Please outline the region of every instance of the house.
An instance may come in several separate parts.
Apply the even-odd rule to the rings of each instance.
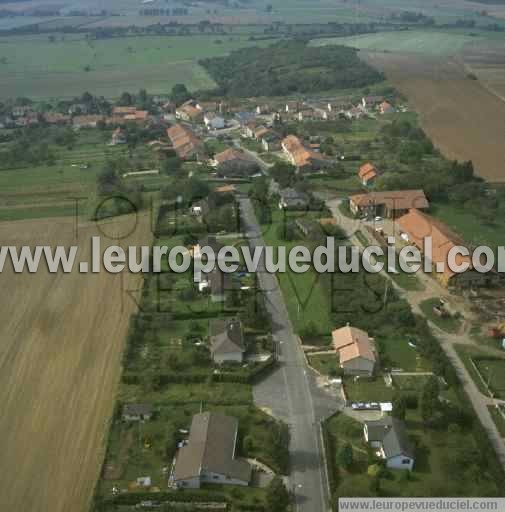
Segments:
[[[315,110],[311,108],[305,108],[298,111],[295,117],[296,120],[300,122],[317,119],[317,115]]]
[[[239,162],[244,161],[251,162],[255,162],[255,160],[245,152],[235,148],[229,148],[216,154],[211,164],[214,168],[222,164],[232,162]]]
[[[186,103],[181,106],[177,108],[175,114],[177,119],[187,122],[191,122],[194,123],[203,120],[203,112],[191,103]]]
[[[177,455],[174,471],[172,478],[174,484],[180,488],[200,488],[202,484],[213,484],[248,486],[251,480],[252,468],[246,460],[237,457],[236,451],[239,423],[236,418],[213,412],[202,412],[193,417],[187,444],[180,449]]]
[[[352,327],[348,324],[347,326],[337,329],[332,332],[332,338],[333,346],[339,357],[339,363],[345,374],[349,375],[372,376],[376,366],[377,358],[373,339],[369,337],[368,333],[356,327]]]
[[[153,409],[152,405],[143,403],[129,403],[123,405],[122,413],[122,417],[123,421],[141,421],[150,420],[153,414]]]
[[[369,186],[374,184],[379,175],[379,171],[372,163],[368,162],[359,167],[358,175],[363,186]]]
[[[12,112],[11,113],[14,118],[23,117],[27,116],[28,115],[33,112],[33,111],[32,107],[28,106],[16,106],[12,108]]]
[[[241,178],[244,177],[252,177],[260,173],[261,175],[261,169],[259,164],[252,156],[245,152],[234,148],[228,148],[228,149],[216,155],[211,163],[212,166],[216,167],[219,176],[228,178],[233,177]]]
[[[344,113],[344,117],[350,120],[358,120],[362,118],[365,114],[361,108],[353,106],[349,109],[347,109]]]
[[[384,102],[385,98],[382,96],[366,96],[362,98],[361,103],[362,108],[366,110],[373,109],[378,105],[383,102]]]
[[[267,129],[267,131],[262,134],[260,139],[263,149],[268,152],[281,150],[281,136],[277,133],[271,129]]]
[[[126,134],[124,130],[119,127],[113,132],[111,140],[111,145],[125,144],[127,141]]]
[[[210,321],[210,350],[213,361],[219,364],[230,362],[243,362],[245,350],[243,331],[242,325],[239,319],[218,319]]]
[[[203,118],[205,125],[206,126],[208,130],[216,130],[225,128],[226,123],[224,118],[213,113],[205,113]]]
[[[357,216],[362,217],[370,217],[381,216],[391,218],[398,218],[402,215],[406,214],[411,208],[424,209],[429,208],[429,203],[425,195],[423,190],[402,190],[398,191],[384,191],[353,195],[349,197],[349,206],[352,213]]]
[[[106,121],[105,120],[104,116],[100,115],[81,115],[73,117],[72,122],[74,129],[89,128],[97,128],[98,123]]]
[[[254,112],[244,112],[240,111],[242,112],[236,112],[234,116],[241,126],[243,126],[252,121],[255,119],[256,115]]]
[[[316,170],[326,167],[332,163],[328,160],[303,143],[299,138],[293,135],[289,135],[281,141],[281,147],[288,158],[291,164],[295,166],[299,170]]]
[[[49,112],[42,115],[43,119],[47,124],[56,125],[61,125],[69,123],[71,121],[71,117],[68,115],[63,114],[56,112]]]
[[[299,192],[292,188],[286,188],[279,191],[279,209],[288,210],[298,210],[307,209],[309,205],[309,199],[308,195],[302,192]]]
[[[112,110],[112,116],[115,117],[124,117],[127,115],[134,115],[137,110],[138,109],[134,106],[114,106]]]
[[[218,111],[219,110],[219,106],[218,102],[214,101],[199,101],[194,104],[196,108],[204,112],[210,113],[214,113]]]
[[[435,272],[435,277],[446,287],[468,288],[473,287],[484,287],[493,285],[498,281],[499,275],[495,272],[479,273],[474,269],[471,256],[456,255],[455,262],[458,266],[467,263],[468,267],[467,271],[456,273],[448,267],[448,254],[455,247],[467,247],[464,240],[441,221],[422,212],[414,207],[397,221],[403,239],[416,246],[422,253],[424,249],[424,244],[426,237],[431,237],[432,249],[431,260],[434,272],[439,264],[443,267],[443,272]]]
[[[202,275],[203,289],[210,289],[210,294],[211,302],[216,303],[220,303],[225,301],[227,292],[229,292],[235,289],[235,285],[229,273],[222,272],[217,265],[208,273]]]
[[[271,111],[271,109],[269,105],[267,104],[263,104],[265,105],[257,105],[256,108],[256,114],[258,115],[262,115],[269,114]]]
[[[378,109],[380,114],[384,115],[385,114],[391,114],[396,112],[395,108],[387,101],[383,101],[379,106]]]
[[[374,449],[377,456],[386,461],[386,467],[392,469],[413,470],[415,462],[414,448],[408,437],[407,431],[404,422],[391,416],[387,416],[379,420],[373,421],[366,421],[364,425],[364,439]]]
[[[301,105],[300,102],[296,101],[288,101],[285,106],[285,112],[288,113],[297,113],[300,109]]]
[[[247,121],[242,127],[242,135],[243,137],[253,139],[255,136],[255,132],[258,126],[258,122],[254,119]]]
[[[167,134],[171,142],[174,149],[179,157],[184,160],[196,159],[199,160],[204,159],[206,156],[204,145],[202,141],[196,136],[190,128],[181,124],[177,124],[167,129]]]

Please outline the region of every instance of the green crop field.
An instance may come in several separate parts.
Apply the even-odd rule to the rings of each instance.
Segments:
[[[339,38],[327,38],[314,41],[312,44],[319,46],[331,44],[342,44],[362,49],[369,50],[395,52],[412,52],[435,56],[452,55],[460,52],[466,43],[483,40],[486,36],[472,36],[466,33],[458,32],[445,32],[434,30],[410,30],[408,31],[386,32]]]
[[[254,44],[244,36],[214,36],[160,36],[126,37],[101,40],[87,40],[83,37],[65,36],[63,42],[58,35],[55,42],[50,42],[48,36],[13,36],[0,38],[0,98],[24,96],[43,99],[79,96],[85,91],[108,97],[118,97],[123,91],[136,91],[144,87],[151,93],[167,93],[175,83],[185,83],[190,90],[211,88],[215,85],[204,69],[198,65],[198,59],[225,55],[231,50]]]

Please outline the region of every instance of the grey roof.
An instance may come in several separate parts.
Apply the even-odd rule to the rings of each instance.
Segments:
[[[298,191],[292,188],[287,188],[280,190],[279,195],[282,201],[288,206],[305,206],[309,203],[309,198],[307,194]]]
[[[175,466],[174,479],[176,481],[199,477],[202,472],[211,472],[227,476],[231,478],[249,482],[251,477],[251,466],[244,460],[235,458],[235,451],[238,429],[238,422],[236,418],[217,413],[206,412],[198,414],[193,417],[188,444],[180,449]]]
[[[243,352],[245,351],[242,325],[239,319],[217,319],[210,322],[210,349],[212,354],[224,354],[238,351]]]
[[[395,418],[389,416],[379,420],[366,422],[368,433],[368,438],[370,442],[381,442],[386,457],[390,458],[401,455],[414,458],[414,449],[408,437],[404,422]]]
[[[222,272],[216,264],[212,270],[205,275],[209,283],[210,290],[212,295],[223,295],[227,291],[233,290],[236,286],[229,273]]]
[[[123,405],[123,415],[137,416],[140,415],[151,415],[153,410],[152,404],[132,403],[128,403]]]

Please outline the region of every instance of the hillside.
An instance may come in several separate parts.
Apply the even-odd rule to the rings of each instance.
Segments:
[[[200,64],[205,68],[219,86],[218,94],[240,97],[256,96],[260,95],[273,96],[297,93],[313,93],[333,89],[343,89],[367,86],[383,80],[383,75],[359,59],[355,49],[341,46],[336,46],[317,48],[311,47],[302,41],[278,42],[267,48],[250,48],[234,51],[229,56],[201,60]]]

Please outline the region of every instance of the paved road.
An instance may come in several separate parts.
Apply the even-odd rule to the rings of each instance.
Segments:
[[[290,452],[291,456],[291,465],[290,484],[295,496],[296,512],[325,512],[329,510],[328,499],[326,466],[323,459],[322,439],[319,420],[330,413],[328,399],[318,392],[314,383],[314,377],[307,367],[303,352],[292,326],[276,276],[265,272],[261,263],[258,272],[259,284],[266,298],[267,306],[272,318],[274,339],[277,343],[281,364],[279,369],[254,389],[255,402],[260,407],[270,410],[273,415],[284,421],[290,426],[291,434]],[[243,228],[248,237],[252,251],[256,246],[265,246],[250,200],[246,198],[240,199]],[[337,402],[333,399],[334,409],[337,410]]]

